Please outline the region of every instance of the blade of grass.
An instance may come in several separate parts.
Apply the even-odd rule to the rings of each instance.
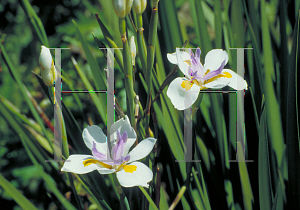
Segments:
[[[38,123],[37,123],[31,119],[26,117],[26,115],[22,114],[21,115],[21,111],[11,103],[11,102],[1,95],[0,94],[0,99],[4,106],[13,114],[18,118],[24,123],[31,127],[32,128],[36,131],[40,133],[42,132],[42,130]]]
[[[261,25],[262,23],[262,31],[263,45],[263,49],[264,57],[263,55],[264,65],[264,73],[265,71],[264,85],[266,104],[267,118],[268,128],[270,136],[271,141],[271,145],[276,154],[277,162],[278,167],[280,167],[282,162],[283,156],[283,152],[284,144],[282,127],[280,111],[279,104],[275,94],[273,83],[275,79],[274,70],[273,56],[272,52],[270,35],[268,22],[267,18],[262,18]],[[266,16],[266,11],[265,0],[261,0],[261,16],[264,17]]]
[[[10,113],[5,107],[0,100],[0,112],[9,124],[15,131],[17,133],[20,135],[22,135],[26,142],[29,146],[31,150],[37,158],[42,165],[43,165],[46,170],[47,171],[51,171],[51,166],[47,163],[45,163],[45,157],[34,144],[28,133],[22,126]]]
[[[19,0],[20,3],[27,17],[39,39],[41,43],[47,47],[49,47],[49,45],[46,33],[44,28],[40,19],[36,14],[34,10],[28,0]]]
[[[80,31],[78,26],[74,20],[72,20],[73,23],[76,29],[77,35],[79,38],[86,56],[87,60],[88,63],[92,72],[97,90],[106,90],[106,84],[104,70],[101,70],[98,65],[90,50],[86,41],[82,35]],[[99,105],[100,115],[104,123],[105,121],[106,123],[106,111],[104,107],[101,103],[97,105]],[[106,98],[104,94],[100,94],[99,97],[101,101],[106,101]]]
[[[288,195],[289,195],[288,206],[289,209],[300,209],[300,182],[299,178],[300,174],[300,169],[299,146],[299,122],[298,109],[297,102],[298,104],[297,82],[298,84],[297,77],[299,72],[300,66],[300,13],[299,13],[296,24],[294,32],[293,43],[292,51],[290,57],[290,67],[288,75],[288,79],[287,106],[286,119],[287,117],[286,132],[287,147],[288,167],[288,178],[289,182],[288,184],[289,188]]]
[[[219,0],[215,0],[214,3],[214,10],[215,28],[215,37],[216,35],[215,42],[215,47],[218,48],[222,48],[222,24],[221,7],[221,1]]]
[[[106,116],[103,112],[104,109],[106,111],[102,103],[101,104],[101,100],[96,93],[92,92],[91,92],[89,93],[99,113],[102,118],[103,122],[107,121],[106,120]],[[85,86],[87,90],[93,90],[93,88],[92,86],[76,61],[73,57],[71,57],[72,61],[72,62],[76,70]],[[98,95],[106,95],[102,93],[101,93]]]
[[[241,185],[243,197],[244,205],[244,209],[247,210],[251,210],[252,208],[252,202],[254,202],[254,199],[251,187],[251,185],[248,172],[247,169],[246,162],[242,162],[245,160],[243,156],[243,149],[241,145],[242,144],[237,144],[237,149],[239,150],[238,155],[238,160],[239,160],[238,164],[239,168]]]
[[[39,124],[41,127],[44,134],[46,138],[49,142],[49,143],[52,147],[54,146],[50,143],[50,139],[48,135],[45,127],[43,122],[33,104],[28,96],[24,87],[24,85],[21,81],[17,72],[18,72],[14,67],[12,64],[8,55],[6,52],[5,47],[0,42],[1,55],[2,53],[3,58],[6,63],[9,70],[14,79],[18,85],[20,90],[22,94],[25,99],[26,103],[28,104],[29,108],[33,115],[35,119]]]
[[[267,132],[266,115],[266,111],[264,107],[260,119],[259,138],[258,165],[259,188],[259,195],[260,209],[264,209],[268,210],[269,209],[271,210],[272,197],[270,177],[270,171],[269,157]]]
[[[283,191],[281,183],[279,182],[277,186],[276,194],[274,200],[272,207],[272,210],[280,210],[284,209],[283,195]]]
[[[146,191],[143,187],[139,186],[140,189],[143,193],[149,202],[150,206],[155,210],[159,210],[158,209],[155,204],[154,202]]]
[[[16,201],[20,206],[23,209],[38,210],[29,200],[14,187],[7,179],[0,174],[0,186]]]

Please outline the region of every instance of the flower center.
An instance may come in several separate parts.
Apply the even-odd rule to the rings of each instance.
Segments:
[[[187,92],[190,88],[191,90],[192,85],[193,85],[192,81],[186,80],[184,80],[181,84],[182,88],[184,88]]]

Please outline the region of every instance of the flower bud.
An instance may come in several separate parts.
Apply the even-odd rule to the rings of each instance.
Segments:
[[[136,14],[140,14],[139,15],[143,13],[146,8],[147,2],[147,0],[134,0],[133,4],[133,8]]]
[[[132,65],[135,65],[136,51],[136,47],[134,39],[134,36],[132,36],[129,42],[130,50],[131,51]]]
[[[39,59],[39,61],[42,71],[41,70],[41,75],[45,84],[48,86],[52,86],[57,78],[57,74],[52,57],[50,51],[47,47],[43,46],[41,46],[41,51]]]
[[[118,17],[123,18],[124,18],[128,15],[130,11],[132,6],[133,0],[113,0],[112,3],[113,1],[113,6],[116,13]]]

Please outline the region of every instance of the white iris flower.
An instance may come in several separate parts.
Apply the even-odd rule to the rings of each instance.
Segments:
[[[179,68],[183,73],[186,77],[179,77],[175,79],[171,82],[167,91],[167,94],[175,108],[179,110],[183,110],[191,107],[196,100],[199,94],[200,90],[211,88],[218,89],[229,86],[237,90],[247,89],[247,82],[240,76],[233,71],[229,69],[224,69],[224,67],[228,61],[228,56],[227,52],[220,49],[215,49],[208,52],[205,58],[205,62],[203,67],[200,61],[200,57],[201,51],[198,47],[195,54],[189,48],[189,52],[183,51],[176,49],[176,52],[172,54],[167,54],[167,57],[170,62],[179,66]]]
[[[133,149],[129,152],[130,149],[136,140],[136,134],[134,130],[131,126],[128,117],[125,115],[125,119],[121,119],[114,123],[111,128],[111,133],[114,138],[112,138],[112,151],[107,153],[107,146],[106,137],[101,128],[95,125],[89,126],[84,129],[82,136],[86,145],[91,151],[93,155],[70,155],[61,170],[78,174],[84,174],[96,170],[101,174],[105,174],[116,173],[116,175],[120,184],[125,187],[129,187],[138,186],[149,187],[148,183],[153,179],[153,173],[147,166],[142,163],[137,161],[147,156],[152,150],[157,139],[152,138],[148,138],[142,141]]]

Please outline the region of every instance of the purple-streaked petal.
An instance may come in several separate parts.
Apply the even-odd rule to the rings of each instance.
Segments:
[[[97,158],[99,160],[106,160],[107,159],[106,154],[103,154],[99,152],[96,148],[96,144],[97,143],[93,142],[93,146],[92,151],[93,156]]]
[[[117,136],[115,135],[117,130],[121,133],[123,134],[126,130],[128,137],[128,138],[132,138],[136,139],[136,134],[134,129],[132,128],[127,115],[125,115],[125,118],[122,118],[114,123],[113,124],[110,129],[110,133],[113,134],[114,134],[112,139],[111,137],[111,141],[115,141],[113,140],[117,139]]]
[[[200,49],[199,48],[196,50],[196,57],[191,50],[190,48],[191,62],[192,67],[191,72],[191,76],[195,77],[196,79],[200,79],[202,78],[204,73],[203,71],[203,67],[200,61],[200,57],[199,58],[198,55],[200,56]],[[199,49],[198,53],[197,51]]]
[[[91,150],[93,149],[93,142],[95,142],[97,143],[96,147],[98,151],[102,153],[106,153],[107,152],[107,148],[106,135],[105,135],[100,127],[95,125],[91,125],[93,126],[87,126],[83,131],[82,136],[85,143],[87,147]]]
[[[196,49],[195,55],[196,59],[200,62],[200,57],[201,51],[199,47]]]
[[[127,139],[127,132],[125,131],[121,137],[121,135],[119,131],[117,129],[117,142],[114,149],[114,160],[119,160],[121,159],[124,152],[124,147],[126,143]]]
[[[130,155],[128,155],[124,158],[124,162],[125,160],[126,162],[130,160]]]
[[[207,80],[215,76],[219,75],[222,71],[225,65],[226,60],[224,60],[221,65],[217,70],[210,72],[203,77],[203,80]]]

